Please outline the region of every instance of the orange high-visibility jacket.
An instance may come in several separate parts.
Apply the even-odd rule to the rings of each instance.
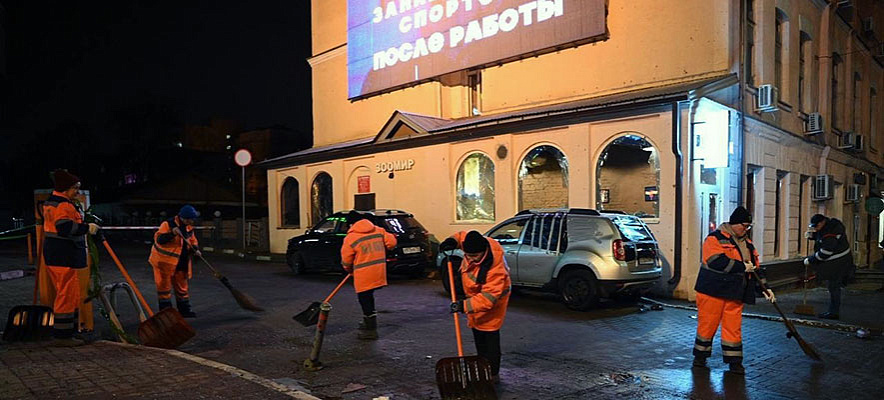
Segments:
[[[490,252],[488,256],[492,258],[491,266],[487,273],[484,285],[479,283],[479,265],[470,263],[465,260],[461,263],[460,271],[462,278],[463,289],[467,297],[464,301],[464,309],[467,316],[469,327],[482,331],[495,331],[500,329],[504,321],[511,289],[511,282],[510,273],[504,257],[504,251],[496,240],[487,238]],[[462,249],[462,244],[468,232],[462,231],[452,236],[458,243],[458,247]]]
[[[163,244],[159,243],[158,238],[162,235],[171,235],[173,227],[178,227],[187,239],[188,243],[194,248],[198,248],[198,241],[194,234],[193,227],[182,223],[178,216],[177,216],[162,223],[154,236],[154,242],[149,259],[149,263],[156,268],[170,268],[174,269],[177,265],[184,245],[183,238],[176,234],[171,240]],[[188,259],[188,278],[192,278],[192,260]]]
[[[341,249],[341,258],[344,269],[353,273],[355,291],[359,293],[381,287],[386,286],[386,250],[395,248],[397,242],[396,237],[382,228],[376,226],[367,219],[363,219],[350,226]]]
[[[702,251],[703,262],[700,269],[695,287],[696,292],[719,298],[742,301],[747,304],[754,304],[756,280],[752,274],[747,274],[742,255],[737,244],[730,234],[719,229],[709,234],[704,241]],[[746,238],[748,250],[751,254],[749,258],[755,266],[759,266],[758,254],[750,239]],[[760,271],[756,270],[760,277]]]
[[[63,193],[53,191],[52,195],[43,203],[43,226],[45,237],[43,245],[43,255],[46,266],[78,268],[85,268],[87,264],[86,235],[88,231],[88,224],[83,223],[83,213],[71,200],[65,197]]]

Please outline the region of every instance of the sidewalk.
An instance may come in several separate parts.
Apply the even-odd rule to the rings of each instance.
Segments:
[[[0,399],[41,399],[48,398],[81,399],[90,398],[172,398],[303,399],[318,399],[294,387],[286,386],[230,366],[176,351],[129,345],[101,341],[88,345],[72,348],[55,348],[33,343],[0,345]]]

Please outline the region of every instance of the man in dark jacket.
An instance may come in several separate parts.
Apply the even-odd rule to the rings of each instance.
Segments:
[[[841,287],[844,276],[853,266],[853,260],[851,255],[850,246],[845,233],[845,228],[842,222],[834,218],[828,218],[821,214],[815,214],[810,221],[810,238],[814,240],[814,255],[806,258],[803,263],[814,267],[820,279],[828,281],[828,288],[830,295],[830,304],[827,312],[819,314],[819,318],[834,319],[839,319],[841,296]]]
[[[694,349],[693,368],[706,369],[706,359],[711,355],[713,338],[719,326],[721,326],[721,345],[724,362],[729,364],[729,372],[744,375],[742,346],[741,323],[743,304],[754,304],[758,259],[758,254],[747,234],[752,222],[751,216],[745,208],[741,206],[735,209],[729,220],[707,236],[703,244],[702,253],[703,262],[700,268],[695,288],[698,313],[697,317],[698,323]],[[771,302],[777,301],[773,293],[769,288],[763,294]]]

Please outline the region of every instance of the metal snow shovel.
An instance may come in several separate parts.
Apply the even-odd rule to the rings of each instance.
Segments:
[[[98,239],[103,243],[105,248],[149,315],[148,319],[139,324],[138,333],[139,340],[146,346],[171,349],[176,348],[195,336],[195,330],[186,322],[178,311],[173,308],[168,308],[161,310],[155,314],[150,307],[128,273],[102,234],[98,234]]]
[[[320,313],[322,304],[327,303],[332,299],[352,275],[352,273],[348,273],[326,299],[322,302],[314,302],[310,304],[307,309],[294,316],[293,319],[306,327],[316,325],[319,320]]]
[[[816,350],[800,336],[794,325],[785,315],[775,301],[771,303],[783,319],[788,331],[786,334],[787,338],[794,338],[798,343],[803,352],[809,357],[817,361],[822,361],[822,358]],[[757,273],[753,271],[752,274],[759,283],[763,292],[768,290],[766,286],[761,280]]]
[[[458,351],[458,357],[441,358],[436,365],[436,382],[439,389],[440,395],[443,400],[468,399],[472,400],[497,399],[492,379],[491,365],[487,359],[477,356],[464,356],[458,314],[453,313]],[[456,293],[454,282],[453,268],[449,256],[448,271],[450,285],[451,301],[456,302]]]

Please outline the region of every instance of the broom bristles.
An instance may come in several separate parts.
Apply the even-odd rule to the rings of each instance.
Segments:
[[[231,292],[234,298],[240,307],[247,310],[257,312],[265,310],[256,304],[256,302],[251,297],[244,293],[236,289],[231,288]]]

